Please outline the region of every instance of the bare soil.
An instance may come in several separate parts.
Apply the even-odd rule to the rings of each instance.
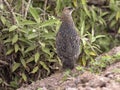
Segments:
[[[65,73],[67,72],[62,72],[56,73],[47,78],[40,80],[37,81],[32,83],[33,84],[23,86],[20,88],[16,90],[120,90],[120,62],[117,62],[109,66],[100,74],[99,75],[97,74],[86,71],[81,73],[81,71],[74,70],[72,71],[68,74]]]

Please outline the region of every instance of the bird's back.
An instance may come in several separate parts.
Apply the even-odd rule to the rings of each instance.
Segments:
[[[64,53],[63,57],[65,54],[67,57],[69,57],[67,56],[72,57],[77,54],[79,50],[80,40],[76,30],[74,30],[76,29],[66,24],[62,23],[62,24],[57,34],[56,40],[57,39],[56,41],[57,51],[61,53],[62,55]]]
[[[80,44],[80,40],[76,30],[74,30],[76,29],[64,23],[63,22],[57,34],[56,39],[56,45],[57,53],[59,57],[62,61],[63,63],[65,61],[69,63],[71,62],[71,63],[76,64],[75,63],[79,56],[80,52],[80,47],[79,49]],[[72,66],[73,65],[71,64],[71,66],[67,66],[68,68]]]

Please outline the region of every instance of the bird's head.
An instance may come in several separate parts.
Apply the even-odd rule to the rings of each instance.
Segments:
[[[75,8],[70,7],[66,7],[64,8],[62,13],[65,15],[71,15],[74,9]]]

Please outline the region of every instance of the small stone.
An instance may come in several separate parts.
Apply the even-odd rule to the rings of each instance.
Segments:
[[[77,88],[69,87],[64,90],[79,90]]]

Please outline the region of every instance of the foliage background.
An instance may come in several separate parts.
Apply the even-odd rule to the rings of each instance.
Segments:
[[[120,1],[118,0],[62,0],[1,0],[0,3],[0,73],[0,83],[1,87],[7,88],[8,87],[13,88],[17,88],[24,83],[31,83],[31,82],[48,76],[55,72],[61,66],[61,62],[57,56],[55,46],[55,37],[61,23],[60,18],[61,13],[62,9],[66,6],[70,6],[75,8],[76,9],[73,13],[73,17],[76,27],[77,30],[81,38],[81,56],[79,60],[79,64],[84,66],[88,65],[88,62],[93,62],[95,57],[96,57],[101,53],[105,52],[109,50],[113,47],[118,46],[120,43]]]

